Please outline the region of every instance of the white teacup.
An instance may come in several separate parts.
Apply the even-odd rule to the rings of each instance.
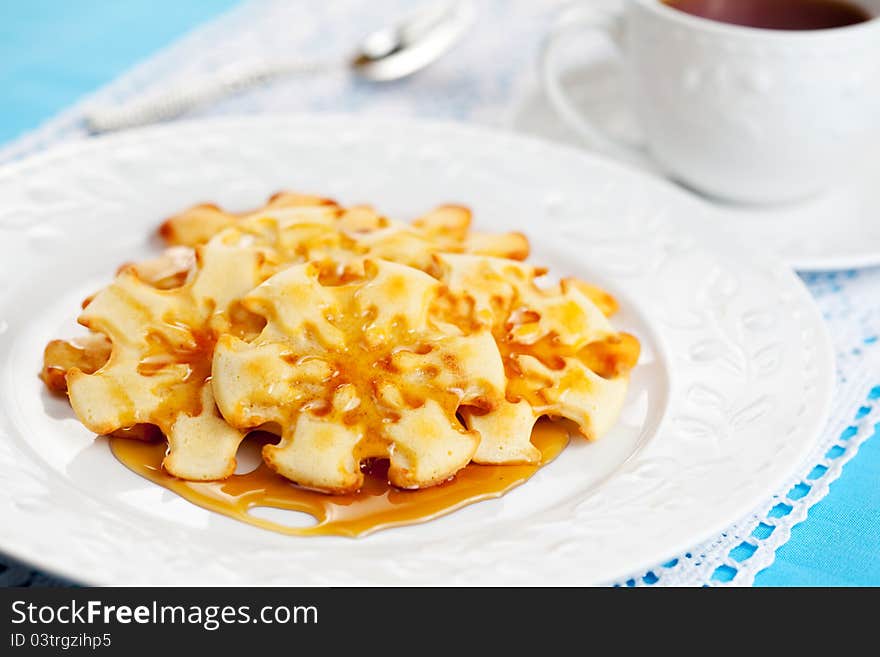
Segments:
[[[746,203],[779,203],[811,196],[833,186],[864,158],[865,149],[880,147],[880,17],[880,0],[850,0],[876,18],[852,26],[815,30],[791,31],[748,28],[696,17],[654,0],[627,0],[623,6],[600,0],[566,16],[548,39],[542,57],[542,75],[548,96],[562,117],[598,150],[662,172],[710,196]],[[588,115],[590,107],[577,107],[560,81],[558,56],[567,39],[608,37],[623,59],[635,112],[645,138],[642,148],[625,144],[603,132]]]

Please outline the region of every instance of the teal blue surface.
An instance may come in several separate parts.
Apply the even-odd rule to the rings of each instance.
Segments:
[[[34,127],[74,102],[81,96],[109,81],[202,22],[211,18],[237,4],[236,0],[0,0],[0,142],[5,142]]]
[[[829,494],[810,510],[808,519],[792,529],[790,541],[778,549],[775,563],[757,576],[755,584],[761,586],[815,585],[820,586],[848,586],[863,585],[880,586],[880,423],[874,435],[861,445],[858,455],[846,465],[840,478],[831,485]]]
[[[7,142],[34,127],[200,23],[215,16],[236,4],[235,0],[99,0],[72,2],[45,0],[0,0],[0,143]],[[831,486],[831,493],[811,510],[809,518],[792,531],[792,539],[778,551],[775,563],[757,577],[756,584],[770,586],[801,585],[880,585],[880,435],[863,444],[860,454],[846,466],[840,479]]]

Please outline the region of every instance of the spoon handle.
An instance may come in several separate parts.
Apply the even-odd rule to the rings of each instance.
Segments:
[[[333,68],[326,63],[310,62],[283,62],[276,64],[264,63],[243,67],[228,68],[212,75],[200,77],[180,84],[170,89],[148,95],[119,106],[96,107],[86,112],[86,125],[91,133],[95,134],[137,127],[175,118],[193,109],[289,75],[315,74]]]

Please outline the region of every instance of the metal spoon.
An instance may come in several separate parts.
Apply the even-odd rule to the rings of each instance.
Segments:
[[[457,0],[423,10],[402,23],[377,30],[366,37],[353,57],[344,62],[264,62],[227,68],[212,76],[194,80],[165,91],[115,107],[100,107],[86,111],[86,126],[94,134],[130,128],[171,119],[193,109],[279,78],[296,74],[312,74],[347,69],[366,79],[374,81],[390,81],[408,76],[428,66],[450,50],[462,37],[473,22],[474,12],[471,0]]]

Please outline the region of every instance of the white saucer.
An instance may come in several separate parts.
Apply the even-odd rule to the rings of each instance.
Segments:
[[[742,243],[768,250],[798,271],[824,271],[859,268],[880,265],[880,148],[865,148],[870,151],[856,176],[826,194],[795,205],[764,207],[729,205],[699,196],[717,219],[720,229],[736,236]],[[589,69],[573,69],[566,77],[566,86],[581,106],[593,108],[591,116],[611,133],[632,141],[637,140],[638,130],[620,84],[619,67],[614,61],[600,62]],[[582,145],[589,148],[577,134],[566,126],[546,99],[539,85],[533,85],[521,99],[508,120],[508,126],[515,130],[571,145]]]

